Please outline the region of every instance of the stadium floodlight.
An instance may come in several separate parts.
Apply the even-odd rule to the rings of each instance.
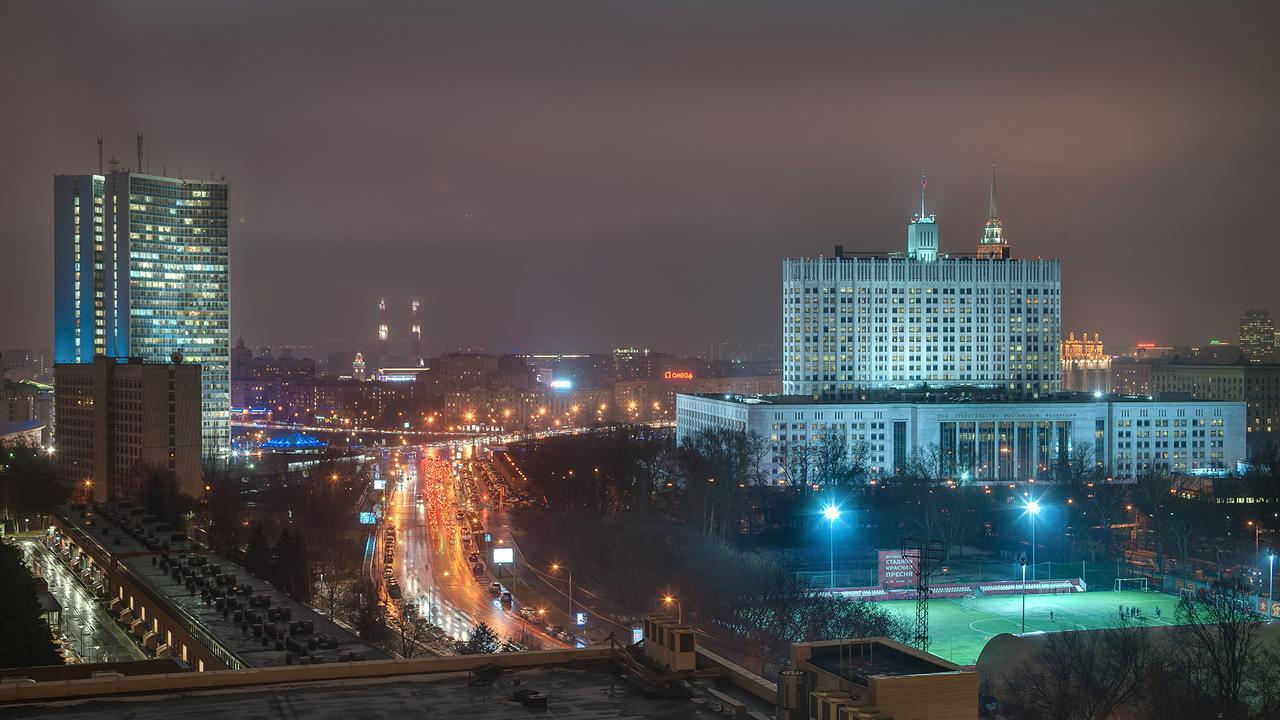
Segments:
[[[1025,504],[1025,510],[1029,518],[1031,529],[1031,564],[1032,580],[1035,581],[1036,569],[1036,542],[1035,538],[1036,532],[1036,519],[1043,507],[1038,500],[1032,499]]]
[[[822,513],[823,517],[829,521],[829,569],[830,573],[829,586],[833,591],[835,587],[834,576],[834,523],[839,519],[841,512],[838,506],[833,503],[829,503],[823,508]]]

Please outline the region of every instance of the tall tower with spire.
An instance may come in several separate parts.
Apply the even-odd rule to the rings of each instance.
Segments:
[[[389,326],[387,318],[386,300],[382,298],[379,302],[378,350],[379,356],[378,361],[381,363],[385,362],[390,353]]]
[[[915,215],[908,227],[908,255],[910,259],[928,262],[932,262],[937,260],[939,246],[939,233],[935,214],[926,214],[925,193],[927,186],[927,179],[925,174],[922,170],[921,177],[921,204],[919,214]]]
[[[989,196],[989,207],[988,218],[984,227],[983,235],[978,244],[977,255],[980,259],[994,259],[1005,260],[1010,257],[1010,248],[1003,234],[1003,228],[997,212],[995,166],[994,162],[992,166]]]
[[[411,331],[413,362],[420,367],[424,365],[421,350],[421,328],[419,323],[418,314],[420,304],[417,299],[413,299],[411,305]]]

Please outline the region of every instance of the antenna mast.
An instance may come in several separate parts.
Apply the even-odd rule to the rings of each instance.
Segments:
[[[143,169],[142,165],[143,161],[143,135],[139,132],[137,135],[137,172],[142,173]]]
[[[927,185],[927,179],[924,171],[922,169],[921,176],[921,206],[920,217],[923,221],[925,217],[925,192]]]
[[[98,174],[102,176],[104,167],[103,160],[103,142],[102,129],[100,125],[99,133],[97,137],[98,159]]]

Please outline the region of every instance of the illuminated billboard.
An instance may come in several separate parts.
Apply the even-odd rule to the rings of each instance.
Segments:
[[[499,547],[493,549],[493,564],[512,564],[514,561],[514,552],[513,548],[507,547]]]
[[[690,380],[694,379],[694,374],[692,371],[674,370],[666,370],[663,375],[664,379],[671,380]]]
[[[361,525],[372,525],[376,524],[376,512],[359,512],[359,521]]]

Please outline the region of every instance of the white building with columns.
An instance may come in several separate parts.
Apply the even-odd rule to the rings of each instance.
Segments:
[[[815,447],[827,433],[843,435],[849,447],[864,446],[873,477],[890,477],[903,472],[916,449],[936,455],[944,478],[975,482],[1005,482],[1050,477],[1077,457],[1092,457],[1107,476],[1129,480],[1146,471],[1216,475],[1235,470],[1246,458],[1245,403],[1237,402],[1067,394],[1036,400],[978,400],[952,392],[889,393],[874,398],[828,402],[793,396],[678,395],[676,403],[677,443],[707,427],[740,430],[761,436],[767,448],[763,464],[766,476],[777,481],[787,480],[788,455],[800,447]]]

